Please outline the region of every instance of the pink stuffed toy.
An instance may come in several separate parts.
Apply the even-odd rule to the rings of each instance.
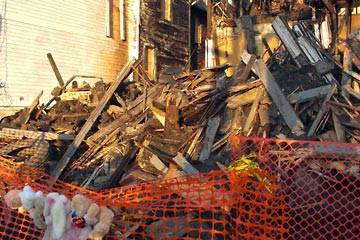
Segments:
[[[56,192],[52,192],[47,195],[45,200],[44,213],[45,223],[47,224],[47,228],[44,235],[43,240],[61,240],[70,239],[67,234],[71,227],[71,205],[69,200],[64,195],[60,195]]]

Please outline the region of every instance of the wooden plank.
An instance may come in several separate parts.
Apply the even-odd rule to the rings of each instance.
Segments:
[[[253,103],[254,99],[255,100],[258,89],[259,88],[253,88],[241,94],[235,95],[232,96],[227,99],[227,107],[230,109],[236,109],[242,106]]]
[[[256,59],[256,55],[251,55],[251,56],[245,67],[242,71],[240,75],[238,76],[239,73],[238,73],[240,66],[240,64],[238,65],[236,74],[234,75],[235,77],[234,82],[233,84],[235,85],[241,83],[242,83],[247,80],[248,77],[251,71],[251,69]]]
[[[158,108],[154,106],[153,102],[152,100],[149,104],[149,108],[162,125],[165,126],[166,118],[166,112],[165,112]]]
[[[295,134],[299,136],[303,134],[304,125],[303,124],[291,105],[281,90],[279,86],[271,73],[265,64],[262,59],[258,59],[254,65],[255,70],[266,89],[276,105],[282,116],[288,126],[293,132]]]
[[[326,60],[322,60],[315,63],[315,68],[316,72],[320,75],[322,75],[326,74],[330,72],[335,68],[335,64],[333,62]]]
[[[309,130],[307,135],[310,136],[312,136],[316,131],[318,127],[325,114],[329,109],[329,107],[327,104],[327,103],[330,99],[334,93],[336,91],[337,87],[334,83],[324,100],[319,112],[318,113],[312,125]]]
[[[343,69],[344,72],[352,77],[359,82],[360,82],[360,74],[357,73],[353,71],[349,70]]]
[[[291,104],[298,103],[307,102],[305,101],[310,101],[317,98],[322,98],[326,96],[330,90],[331,89],[331,85],[325,85],[327,86],[323,86],[307,90],[299,92],[294,93],[287,96],[287,98]]]
[[[47,53],[47,57],[53,70],[56,77],[59,83],[60,87],[63,87],[65,85],[61,75],[57,66],[53,58],[51,53]]]
[[[193,158],[193,153],[196,147],[199,142],[200,137],[204,129],[204,127],[199,127],[194,133],[191,137],[192,139],[192,141],[186,153],[192,158]]]
[[[345,49],[343,57],[343,69],[346,70],[351,71],[352,69],[352,55],[350,51],[350,49],[346,48]],[[351,87],[351,77],[347,74],[344,72],[342,72],[341,85],[341,89],[347,96],[348,94],[348,93],[346,89],[349,87]]]
[[[163,174],[161,175],[165,175],[167,173],[168,169],[164,163],[163,163],[154,153],[150,159],[150,163],[158,170]]]
[[[252,123],[255,118],[262,95],[263,96],[265,89],[262,87],[260,87],[257,91],[255,99],[253,103],[250,111],[246,121],[245,124],[244,128],[244,132],[242,132],[246,135],[249,131]]]
[[[262,84],[260,80],[256,80],[246,83],[240,84],[236,86],[230,87],[229,90],[230,93],[234,93],[245,90],[260,86]]]
[[[360,107],[355,106],[351,106],[346,104],[334,101],[329,100],[328,103],[334,105],[349,109],[357,112],[360,112]]]
[[[309,41],[309,39],[304,36],[300,36],[297,40],[306,57],[309,61],[311,64],[316,65],[317,63],[322,61],[324,57],[320,55],[320,54],[317,50]],[[337,83],[337,81],[335,77],[334,77],[332,73],[325,73],[323,77],[324,77],[326,81],[330,84]]]
[[[0,132],[0,137],[3,137],[17,139],[21,139],[26,138],[35,139],[54,140],[72,140],[74,139],[74,135],[70,134],[60,134],[47,132],[43,132],[39,131],[35,132],[36,131],[23,130],[8,128],[2,128]]]
[[[125,102],[116,92],[114,95],[116,99],[120,106],[124,108],[125,110],[127,107]]]
[[[186,173],[191,174],[195,174],[199,173],[199,171],[189,163],[186,159],[181,153],[177,153],[177,156],[174,157],[173,160],[177,165],[182,170]]]
[[[212,118],[208,121],[204,139],[202,149],[199,157],[199,161],[201,162],[205,162],[205,160],[209,158],[211,151],[212,146],[214,141],[215,136],[219,126],[221,118],[218,116],[213,118]]]
[[[265,37],[263,37],[262,40],[263,44],[265,48],[265,53],[267,52],[269,53],[269,57],[272,57],[273,56],[273,52],[267,41]]]
[[[54,180],[57,180],[69,162],[79,146],[84,139],[98,117],[108,102],[115,91],[123,80],[127,78],[131,72],[132,66],[136,61],[133,59],[127,63],[108,89],[96,108],[92,111],[90,116],[87,120],[78,134],[72,143],[64,154],[55,168],[52,173]]]
[[[281,17],[277,16],[272,23],[272,26],[275,31],[290,54],[295,63],[298,67],[301,67],[307,64],[307,63],[306,59],[297,42],[293,32],[291,30],[287,22]]]
[[[179,109],[176,105],[176,96],[169,96],[167,100],[166,111],[165,124],[164,129],[164,133],[165,137],[170,138],[173,136],[174,132],[176,132],[180,130],[179,121]]]
[[[259,113],[260,126],[264,126],[268,124],[270,124],[271,120],[269,119],[271,118],[270,115],[269,108],[268,104],[263,104],[259,106],[258,115]]]
[[[332,117],[336,134],[338,143],[339,142],[346,142],[346,140],[344,128],[341,124],[341,122],[334,109],[332,109]]]
[[[22,130],[26,130],[26,125],[25,125],[29,120],[31,116],[31,115],[35,108],[39,105],[40,99],[43,94],[43,91],[41,91],[34,100],[27,111],[22,123],[21,124],[21,128]]]
[[[359,100],[360,100],[360,93],[356,92],[353,88],[350,87],[352,86],[348,86],[346,89],[347,92],[351,95]]]
[[[333,99],[334,101],[329,100],[328,103],[329,104],[335,103],[336,105],[341,107],[344,112],[352,119],[355,119],[353,118],[357,117],[358,113],[351,113],[346,106],[347,106],[346,104],[340,103],[340,101],[335,97],[337,96],[333,96]],[[347,102],[347,103],[349,107],[354,107],[351,102]],[[344,95],[344,93],[341,93],[341,95]],[[355,109],[352,110],[356,111]],[[346,98],[347,97],[343,98],[346,99]]]

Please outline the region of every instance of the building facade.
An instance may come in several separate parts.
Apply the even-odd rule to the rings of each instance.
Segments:
[[[14,0],[0,2],[0,18],[1,22],[0,41],[0,106],[29,106],[41,90],[45,91],[41,99],[44,103],[51,97],[50,93],[52,89],[59,85],[47,58],[47,53],[51,53],[58,67],[64,81],[77,74],[102,77],[106,81],[110,81],[115,78],[117,74],[132,55],[137,56],[137,45],[132,42],[137,41],[139,4],[134,1],[121,0],[113,1],[90,1],[80,0],[75,2],[70,0],[56,1],[30,1]],[[125,21],[123,15],[132,17]],[[122,29],[126,32],[120,37]],[[119,3],[124,4],[120,8]]]

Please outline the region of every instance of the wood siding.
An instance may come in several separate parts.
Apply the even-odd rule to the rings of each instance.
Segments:
[[[189,1],[181,0],[173,0],[173,15],[172,22],[169,22],[162,19],[162,15],[161,0],[156,0],[152,1],[141,1],[140,9],[141,9],[140,17],[141,21],[140,42],[140,55],[142,56],[142,51],[145,45],[150,45],[156,47],[157,57],[157,67],[159,72],[168,66],[176,65],[182,67],[188,65],[189,53]]]
[[[93,75],[101,77],[106,81],[112,81],[131,56],[136,56],[137,46],[132,41],[137,39],[137,29],[138,19],[134,13],[138,12],[138,0],[125,0],[126,37],[124,41],[120,39],[119,20],[119,0],[113,0],[113,38],[106,38],[105,0],[80,0],[76,1],[68,0],[36,0],[32,1],[13,0],[0,2],[0,18],[1,22],[0,41],[0,106],[29,106],[38,93],[43,90],[44,94],[40,101],[46,102],[51,98],[50,92],[58,83],[47,58],[46,54],[51,53],[65,82],[73,75],[77,74],[86,75]]]

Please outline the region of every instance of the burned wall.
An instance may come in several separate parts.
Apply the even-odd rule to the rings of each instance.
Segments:
[[[156,55],[157,73],[168,66],[176,66],[183,67],[187,64],[189,56],[189,2],[182,0],[174,0],[172,4],[172,21],[168,21],[163,18],[163,13],[162,0],[157,0],[153,1],[141,1],[140,10],[140,57],[143,57],[144,53],[143,52],[144,46],[149,45],[153,46],[156,50]]]

